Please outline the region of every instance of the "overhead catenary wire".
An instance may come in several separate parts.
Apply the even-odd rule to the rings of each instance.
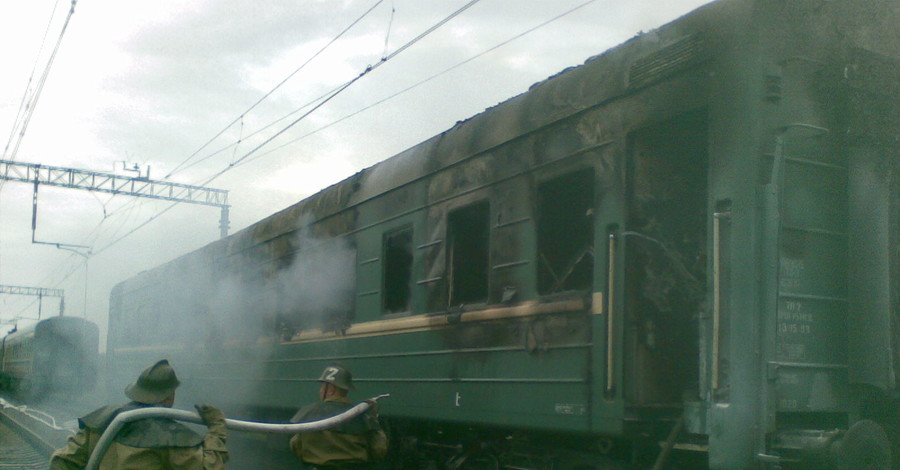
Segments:
[[[407,87],[386,97],[307,133],[257,155],[241,163],[241,165],[250,163],[271,153],[300,141],[362,113],[412,90],[500,48],[568,15],[573,13],[590,4],[594,3],[599,0],[588,0],[556,16],[505,40],[475,55],[470,57]]]
[[[64,283],[77,273],[90,257],[86,257],[79,253],[73,252],[39,281],[38,285],[44,286],[46,285],[58,287]],[[111,212],[94,227],[86,237],[85,245],[92,246],[100,236],[100,228],[116,215],[122,214],[121,218],[113,232],[113,237],[121,232],[130,221],[135,218],[136,210],[143,206],[147,201],[139,199],[131,199],[122,207]],[[24,319],[23,314],[30,310],[38,303],[40,299],[34,299],[18,311],[12,318]]]
[[[21,119],[26,108],[26,103],[28,103],[29,92],[40,61],[40,57],[53,23],[53,19],[56,15],[56,10],[59,4],[58,0],[54,4],[46,27],[30,74],[15,117],[11,128],[9,137],[4,149],[3,158],[7,160],[13,160],[7,156],[9,148],[13,141]],[[1,189],[5,181],[0,181],[0,187]]]
[[[282,116],[277,118],[269,123],[244,137],[237,142],[230,143],[216,150],[202,158],[194,161],[187,165],[183,166],[181,170],[186,170],[202,163],[214,157],[227,150],[235,147],[243,141],[258,135],[279,123],[314,105],[320,101],[327,98],[337,88],[334,88],[316,97],[299,107]],[[231,162],[234,163],[234,155]]]
[[[221,171],[215,174],[209,179],[199,185],[205,185],[214,180],[278,137],[344,91],[357,81],[392,59],[419,41],[426,37],[463,12],[481,0],[472,0],[464,5],[416,37],[405,44],[389,55],[383,55],[379,62],[369,66],[358,75],[350,80],[334,88],[266,126],[264,129],[310,106],[314,106],[298,118],[268,138],[237,160],[232,162]],[[230,144],[224,148],[228,148],[235,144]],[[258,131],[250,135],[257,135]],[[206,156],[203,160],[210,158]],[[220,149],[219,152],[225,149]]]
[[[268,92],[265,94],[233,121],[211,138],[197,150],[188,157],[167,174],[164,178],[168,178],[172,176],[176,173],[186,164],[236,123],[243,120],[244,116],[269,97],[277,90],[333,44],[380,5],[384,0],[379,0],[359,17],[351,23],[303,63]]]
[[[311,109],[277,132],[259,144],[236,161],[230,164],[222,170],[203,182],[202,185],[208,184],[231,169],[242,161],[247,159],[257,151],[277,138],[285,132],[330,101],[355,83],[432,33],[469,8],[481,1],[479,0],[472,0],[461,7],[413,39],[409,41],[390,54],[384,57],[378,62],[369,66],[357,76],[344,84],[338,87],[323,100],[317,104]]]
[[[319,103],[312,109],[243,156],[229,164],[225,169],[201,184],[205,185],[223,174],[263,146],[303,119],[361,78],[436,30],[481,0],[472,0],[391,54],[383,57],[381,61],[372,66],[368,67],[358,76],[327,93],[323,94],[319,99]],[[244,115],[270,95],[307,64],[378,6],[384,0],[380,0],[303,64],[268,93],[208,142],[201,149],[207,146],[236,122],[242,121]],[[179,203],[175,202],[171,204],[133,229],[106,245],[93,251],[93,255],[98,255],[125,238],[138,231],[175,207]],[[196,152],[179,166],[183,166],[184,163],[197,154]],[[167,177],[175,173],[179,168],[175,169]]]
[[[52,285],[57,286],[66,280],[77,271],[80,265],[78,264],[73,264],[67,274],[59,282],[55,283],[47,281],[42,281],[39,285]],[[22,315],[36,305],[40,300],[40,298],[34,298],[31,302],[26,305],[16,314],[11,317],[13,319],[26,319]],[[54,271],[54,273],[61,271],[64,266],[61,263]],[[70,255],[66,262],[78,255],[74,253],[70,253]],[[52,274],[44,278],[46,279],[52,276]]]
[[[35,110],[42,91],[46,82],[59,49],[71,19],[74,14],[77,0],[72,0],[70,9],[60,32],[58,39],[41,76],[34,92],[26,105],[26,109],[20,125],[18,131],[12,151],[8,154],[8,148],[10,144],[7,144],[7,148],[4,152],[4,158],[10,160],[14,160]]]
[[[446,73],[489,53],[541,28],[575,12],[597,1],[598,0],[588,0],[561,13],[550,19],[540,23],[480,53],[450,67],[394,94],[295,139],[265,153],[256,155],[253,159],[248,159],[256,150],[251,150],[237,161],[233,161],[227,167],[208,178],[202,184],[207,184],[231,169],[241,166],[285,146],[289,145],[363,112],[432,80]],[[179,202],[174,202],[136,227],[94,252],[96,256],[151,223],[176,206]],[[346,88],[370,70],[368,69],[359,76],[333,89],[300,108],[300,110],[328,97],[333,97],[336,92]],[[479,0],[475,0],[464,6],[461,10],[469,7]],[[386,56],[379,64],[399,53],[396,52],[390,56]],[[424,37],[424,33],[411,41],[417,41]],[[230,147],[230,145],[216,151],[220,152]],[[452,16],[458,15],[461,11],[457,10]],[[445,18],[440,24],[444,24],[449,20]],[[299,122],[303,115],[294,122]],[[311,111],[304,114],[304,116],[309,115]],[[265,142],[271,142],[271,138]],[[433,31],[433,27],[428,31]]]
[[[589,0],[551,19],[541,23],[451,67],[429,77],[415,84],[363,108],[340,119],[299,138],[277,147],[281,148],[314,133],[343,121],[436,78],[450,71],[489,53],[544,26],[597,0]],[[173,208],[177,203],[172,204],[128,232],[93,253],[99,254],[134,233],[151,223]],[[277,149],[272,149],[265,153],[258,152],[249,157],[245,154],[240,161],[232,161],[225,171],[255,160]],[[359,76],[322,95],[318,100],[333,97],[333,93],[351,84],[360,78]],[[79,271],[81,263],[73,263],[67,271],[60,282],[64,282]],[[135,215],[133,207],[128,210],[126,216]],[[73,255],[68,258],[72,261],[77,261]],[[245,136],[240,141],[245,141],[249,136]],[[124,227],[124,220],[118,230]],[[364,71],[361,75],[369,72]],[[306,107],[313,105],[309,103]]]
[[[296,109],[274,120],[246,136],[246,138],[240,137],[237,142],[230,143],[216,150],[197,160],[187,163],[195,157],[201,150],[205,148],[237,122],[241,122],[243,131],[243,120],[247,113],[259,104],[329,46],[378,6],[383,0],[377,3],[327,44],[268,93],[261,98],[250,108],[233,121],[224,129],[218,133],[173,170],[166,175],[166,179],[180,171],[186,170],[202,163],[229,149],[233,149],[232,164],[234,163],[234,158],[238,145],[245,140],[255,136],[324,99],[328,98],[336,89],[346,85],[346,82],[338,87],[322,94]],[[393,4],[385,38],[385,48],[381,58],[386,57],[388,48],[390,33],[392,27],[394,15],[396,11]]]
[[[377,63],[369,66],[355,77],[342,85],[332,90],[325,99],[318,103],[314,107],[268,138],[235,161],[203,181],[198,185],[205,186],[237,166],[240,162],[245,160],[257,151],[278,137],[362,78],[389,61],[429,35],[477,3],[482,0],[472,0],[441,20],[413,39],[409,41],[389,55],[384,57]],[[141,224],[120,237],[93,252],[94,255],[100,254],[147,225],[175,207],[180,202],[174,202]]]
[[[387,55],[387,51],[389,50],[389,42],[394,16],[396,11],[394,6],[392,2],[391,9],[391,13],[388,24],[387,29],[385,36],[384,47],[384,51],[382,54],[383,57]]]
[[[397,50],[386,56],[381,58],[379,62],[369,66],[358,75],[351,80],[338,87],[334,92],[311,109],[264,141],[245,154],[240,158],[206,180],[204,181],[204,185],[208,184],[224,174],[242,161],[247,159],[257,151],[274,140],[321,107],[333,99],[362,78],[369,74],[406,50],[458,16],[463,12],[482,0],[472,0],[454,12],[411,40],[402,45]]]
[[[565,11],[548,20],[542,22],[495,45],[475,55],[470,57],[386,97],[338,119],[262,153],[256,155],[234,166],[242,166],[318,133],[412,90],[477,59],[511,43],[535,31],[575,12],[598,0],[588,0]],[[244,139],[250,138],[325,98],[332,90],[314,99],[289,113],[278,118],[268,124],[248,135]],[[203,158],[194,162],[184,169],[194,166],[210,159],[230,148],[234,148],[238,142],[234,142],[226,145]]]
[[[3,152],[3,158],[10,161],[15,160],[17,153],[37,104],[38,100],[51,68],[76,6],[77,0],[72,0],[70,9],[51,55],[38,82],[37,87],[33,94],[29,97],[29,92],[39,60],[39,58],[55,15],[58,2],[54,4],[41,44],[38,55],[36,59],[12,127],[10,131],[10,136]],[[4,188],[5,181],[0,180],[0,194]],[[9,149],[15,139],[15,145],[11,154]]]

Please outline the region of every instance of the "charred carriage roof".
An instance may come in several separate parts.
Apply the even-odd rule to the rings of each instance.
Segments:
[[[713,24],[715,15],[726,15],[732,1],[703,7],[688,15],[656,30],[642,34],[600,55],[589,58],[583,65],[569,68],[534,85],[526,92],[505,101],[457,124],[452,128],[327,188],[224,239],[212,243],[205,249],[222,246],[227,253],[235,253],[249,246],[296,231],[303,224],[327,218],[367,201],[459,164],[491,149],[589,109],[671,74],[678,73],[707,55],[700,53],[705,44],[693,31]]]
[[[591,57],[582,65],[569,68],[534,85],[526,92],[505,101],[457,124],[452,128],[396,155],[361,171],[224,239],[213,242],[197,251],[234,255],[262,242],[293,233],[314,222],[333,217],[343,212],[348,221],[337,225],[349,231],[354,230],[355,214],[344,213],[363,203],[458,165],[470,159],[556,122],[569,118],[640,89],[661,79],[690,70],[713,57],[723,38],[733,34],[728,25],[737,22],[735,18],[751,16],[756,2],[740,0],[723,0],[702,7],[657,29],[641,34],[597,56]],[[847,17],[865,15],[860,9],[836,5],[831,7],[848,10]],[[840,24],[834,24],[832,29],[840,29]],[[866,41],[877,48],[877,42]]]

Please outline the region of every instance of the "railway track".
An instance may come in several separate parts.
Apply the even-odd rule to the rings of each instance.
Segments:
[[[50,444],[42,441],[41,437],[28,432],[14,419],[4,413],[0,412],[0,469],[19,469],[23,470],[36,469],[46,469],[52,452]]]
[[[72,433],[74,423],[64,423],[63,421],[70,419],[68,414],[62,414],[59,410],[38,409],[12,403],[0,397],[0,469],[46,469],[52,452],[63,445],[68,435]]]

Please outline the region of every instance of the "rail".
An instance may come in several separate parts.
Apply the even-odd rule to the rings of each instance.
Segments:
[[[96,470],[112,441],[124,425],[133,421],[149,418],[165,418],[197,424],[203,423],[198,413],[184,410],[154,407],[128,411],[121,413],[111,422],[98,441],[84,470]],[[314,422],[284,424],[280,423],[262,423],[230,419],[225,420],[226,427],[234,430],[254,432],[292,434],[302,432],[313,432],[332,428],[350,420],[366,412],[377,400],[390,396],[386,394],[369,399],[338,415]]]
[[[45,441],[38,435],[9,415],[4,410],[0,412],[0,468],[4,469],[27,470],[43,470],[47,468],[47,463],[53,450],[51,445]]]
[[[13,409],[24,415],[25,415],[32,419],[41,423],[54,430],[64,430],[64,428],[60,427],[53,416],[43,411],[32,408],[26,405],[15,405],[0,397],[0,409]]]

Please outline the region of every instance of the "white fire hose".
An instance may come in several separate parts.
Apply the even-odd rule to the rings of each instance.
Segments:
[[[225,419],[225,424],[228,429],[253,432],[293,434],[297,433],[318,431],[333,428],[354,418],[364,413],[379,399],[389,397],[387,393],[362,402],[342,413],[319,421],[300,423],[263,423],[230,419]],[[111,443],[124,425],[133,421],[149,418],[165,418],[197,424],[204,424],[197,412],[159,407],[150,407],[123,412],[117,415],[103,433],[91,455],[85,470],[96,470]]]

